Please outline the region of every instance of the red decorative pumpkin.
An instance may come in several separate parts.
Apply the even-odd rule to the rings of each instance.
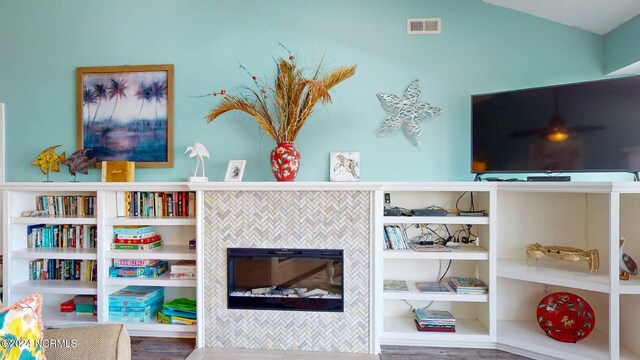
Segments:
[[[549,295],[542,299],[537,308],[537,320],[539,325],[546,335],[558,341],[574,343],[587,337],[592,331],[595,325],[595,316],[591,307],[584,299],[577,295],[565,292],[557,292]]]
[[[294,147],[293,142],[279,142],[275,148],[271,151],[271,165],[272,171],[277,181],[294,181],[300,165],[300,152]]]

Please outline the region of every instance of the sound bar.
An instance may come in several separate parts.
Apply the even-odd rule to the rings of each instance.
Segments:
[[[571,181],[571,177],[569,176],[528,176],[526,181],[533,182],[566,182]]]

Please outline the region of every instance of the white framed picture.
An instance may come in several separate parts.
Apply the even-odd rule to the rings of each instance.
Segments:
[[[360,181],[360,152],[330,152],[330,181],[343,182]]]
[[[246,163],[246,160],[230,160],[228,166],[225,177],[224,181],[234,181],[241,182],[243,176]]]

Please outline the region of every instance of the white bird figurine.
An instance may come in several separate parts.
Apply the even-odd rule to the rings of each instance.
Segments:
[[[192,145],[187,147],[185,153],[189,152],[189,158],[198,157],[196,168],[194,173],[194,177],[196,177],[198,168],[199,168],[201,161],[202,163],[202,178],[205,178],[205,174],[204,157],[210,158],[209,153],[207,149],[203,144],[197,142]]]
[[[626,239],[625,237],[620,237],[620,247],[619,251],[620,255],[620,277],[619,275],[620,280],[628,280],[630,275],[638,275],[638,268],[636,263],[628,254],[624,253],[624,246]]]

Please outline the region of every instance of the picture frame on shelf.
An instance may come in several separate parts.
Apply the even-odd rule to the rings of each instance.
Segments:
[[[330,152],[330,181],[335,182],[351,182],[360,181],[360,152]]]
[[[224,182],[238,182],[242,181],[243,176],[246,163],[246,160],[230,160],[227,168],[225,177]]]
[[[92,149],[96,155],[97,167],[104,161],[134,161],[139,168],[173,168],[174,65],[170,64],[154,65],[83,67],[76,68],[76,89],[77,149]]]

